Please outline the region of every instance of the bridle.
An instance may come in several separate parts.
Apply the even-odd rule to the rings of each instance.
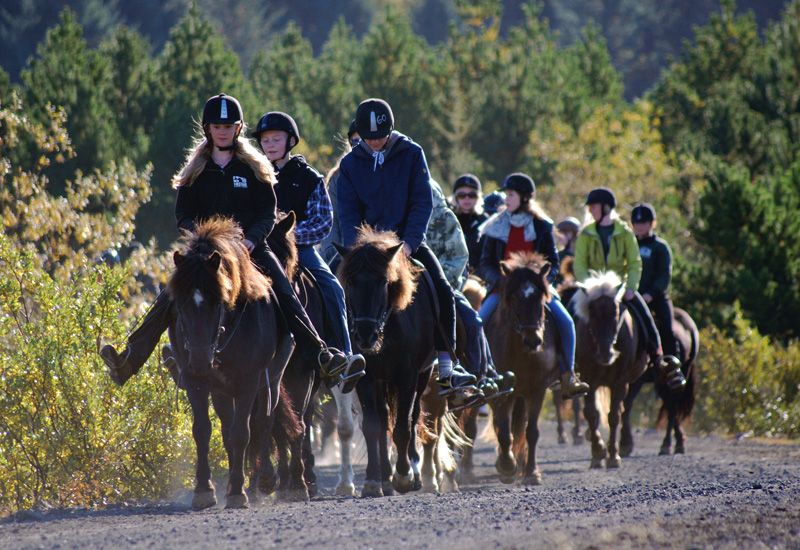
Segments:
[[[210,345],[191,345],[187,336],[188,332],[185,327],[183,321],[183,309],[179,303],[176,307],[177,311],[177,322],[183,335],[183,346],[185,350],[191,353],[196,350],[201,350],[206,351],[213,350],[214,364],[218,366],[221,364],[219,356],[228,346],[232,340],[240,324],[247,306],[247,301],[238,314],[234,325],[227,338],[221,345],[219,344],[221,336],[227,331],[223,323],[225,315],[225,306],[221,299],[218,305],[218,317],[216,333],[214,340]],[[191,299],[187,298],[184,303]]]
[[[391,306],[387,306],[378,318],[363,316],[355,317],[353,313],[349,302],[347,302],[347,313],[349,324],[351,334],[355,334],[355,324],[359,322],[369,322],[377,326],[377,332],[379,337],[383,336],[385,327],[385,325],[392,310]]]

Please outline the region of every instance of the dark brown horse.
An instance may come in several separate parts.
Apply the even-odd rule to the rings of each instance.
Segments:
[[[221,421],[223,439],[229,462],[229,480],[225,507],[238,508],[247,506],[248,499],[244,491],[244,470],[245,452],[250,439],[249,420],[257,394],[263,391],[267,405],[262,414],[273,414],[279,393],[279,381],[292,349],[291,338],[277,323],[275,306],[269,294],[269,282],[251,262],[240,227],[230,219],[214,218],[198,225],[194,232],[184,234],[174,255],[175,269],[166,287],[175,305],[176,319],[169,328],[169,335],[193,414],[193,434],[197,449],[196,486],[192,504],[195,509],[207,508],[217,503],[208,461],[211,426],[209,415],[209,396]]]
[[[630,385],[644,373],[647,363],[647,357],[638,325],[628,310],[622,306],[622,297],[625,290],[619,277],[613,271],[594,275],[581,285],[581,290],[575,293],[571,304],[576,320],[576,369],[580,374],[581,380],[589,384],[591,390],[584,399],[584,414],[589,426],[592,448],[591,468],[600,468],[605,460],[607,468],[619,468],[621,461],[617,441],[617,434],[624,400]],[[607,449],[600,436],[599,427],[600,420],[596,402],[596,391],[601,385],[610,389],[610,407],[608,419],[610,433]]]
[[[632,453],[634,446],[630,422],[630,415],[634,401],[644,383],[654,382],[657,395],[661,398],[662,404],[657,420],[667,417],[667,429],[660,451],[661,456],[670,454],[672,433],[674,431],[676,441],[674,451],[677,455],[685,452],[685,437],[680,423],[690,416],[695,402],[696,370],[694,363],[699,350],[699,332],[694,322],[687,312],[675,307],[672,328],[678,347],[678,358],[681,363],[681,369],[687,382],[686,386],[677,390],[671,390],[662,376],[657,376],[652,368],[632,384],[624,402],[625,410],[622,416],[622,429],[620,442],[621,454],[624,458]]]
[[[320,385],[320,381],[316,367],[304,360],[304,355],[295,350],[285,370],[281,384],[281,403],[287,407],[279,407],[275,415],[267,416],[259,414],[252,417],[261,424],[250,423],[254,434],[272,434],[272,437],[259,437],[251,446],[248,453],[254,473],[251,477],[251,494],[255,494],[255,486],[268,495],[277,488],[279,497],[288,500],[306,500],[317,493],[314,459],[310,441],[313,411],[313,399]],[[324,309],[321,295],[313,278],[298,268],[298,257],[294,237],[295,214],[291,212],[278,220],[268,239],[268,244],[283,266],[312,322],[320,334],[324,334]],[[276,475],[271,458],[274,449],[278,454],[278,469]],[[255,407],[263,406],[262,400],[258,399]]]
[[[418,452],[416,446],[416,427],[420,414],[420,398],[429,380],[434,354],[434,338],[435,326],[433,290],[426,284],[416,284],[421,271],[401,252],[402,244],[393,232],[379,232],[365,226],[360,228],[356,244],[349,250],[338,247],[343,260],[337,273],[344,287],[353,345],[366,359],[366,375],[358,382],[357,391],[363,414],[362,428],[367,449],[368,461],[362,496],[371,497],[393,494],[395,490],[402,493],[421,488]],[[392,475],[387,436],[391,427],[390,417],[395,420],[392,434],[397,453],[395,471]]]
[[[498,441],[496,468],[504,482],[511,482],[516,472],[521,471],[524,484],[537,484],[541,483],[541,474],[536,461],[536,446],[539,438],[538,419],[548,387],[556,380],[558,375],[555,320],[547,313],[546,305],[551,297],[547,280],[550,266],[541,256],[531,253],[515,254],[507,261],[501,262],[500,303],[496,312],[486,322],[486,333],[496,365],[516,373],[515,392],[507,398],[500,398],[491,403],[495,433]]]

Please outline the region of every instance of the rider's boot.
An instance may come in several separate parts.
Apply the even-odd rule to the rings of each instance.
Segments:
[[[101,348],[99,354],[108,368],[111,379],[119,386],[123,386],[132,375],[136,374],[146,361],[138,358],[134,356],[129,348],[126,348],[120,355],[112,345],[106,345]]]
[[[321,350],[316,358],[320,368],[320,373],[323,379],[335,385],[341,381],[343,393],[348,393],[354,389],[359,379],[365,375],[365,360],[362,354],[354,354],[348,355],[343,352],[332,347],[328,347]]]
[[[470,391],[478,391],[476,386],[477,380],[475,376],[466,372],[459,364],[453,366],[450,374],[446,376],[439,376],[437,382],[440,388],[439,395],[444,396],[450,395],[456,393]]]
[[[679,390],[686,386],[687,382],[681,370],[681,361],[674,356],[670,355],[663,356],[658,353],[654,359],[654,364],[658,365],[659,372],[663,375],[666,380],[668,387],[672,390]]]
[[[165,344],[161,350],[162,363],[169,373],[171,377],[177,386],[181,387],[180,373],[174,354],[174,350],[170,344]]]
[[[579,380],[578,374],[568,371],[561,374],[560,381],[561,390],[563,399],[568,399],[588,393],[590,389],[588,384]]]

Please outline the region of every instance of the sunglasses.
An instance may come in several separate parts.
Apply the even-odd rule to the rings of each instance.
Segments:
[[[470,192],[466,193],[457,193],[456,196],[457,199],[469,198],[472,199],[477,199],[478,195],[477,193],[473,192]]]

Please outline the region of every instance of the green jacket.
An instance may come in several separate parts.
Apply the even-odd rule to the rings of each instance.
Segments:
[[[638,244],[632,229],[624,222],[618,219],[614,223],[614,227],[609,248],[608,258],[604,258],[603,246],[595,223],[586,226],[580,233],[576,242],[574,262],[573,266],[577,282],[584,282],[590,275],[589,271],[614,271],[623,281],[627,289],[637,291],[641,276],[642,266]]]

